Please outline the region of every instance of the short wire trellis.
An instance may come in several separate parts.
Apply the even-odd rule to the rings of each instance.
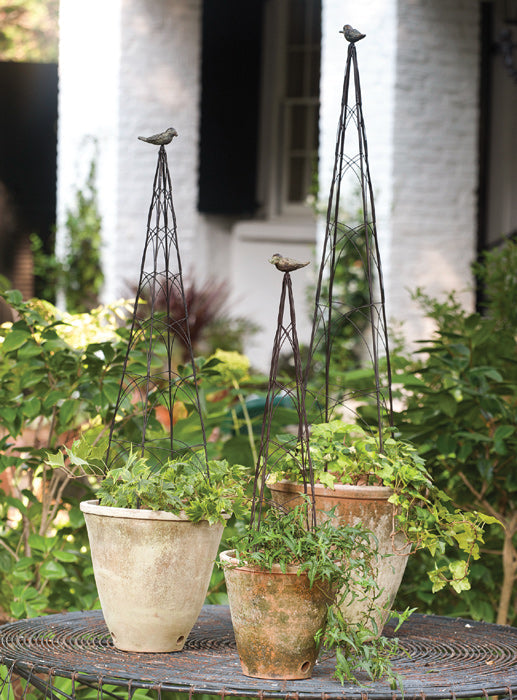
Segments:
[[[106,460],[107,465],[117,464],[134,450],[160,464],[188,450],[200,451],[204,458],[199,460],[209,477],[207,457],[206,435],[201,409],[193,350],[190,335],[188,311],[185,296],[170,173],[165,148],[162,144],[159,149],[151,203],[147,223],[147,231],[132,321],[119,391],[110,428]],[[202,443],[195,446],[174,438],[175,405],[182,405],[198,415]],[[139,404],[141,409],[141,424],[137,442],[119,434],[121,425],[120,417],[128,406]],[[186,348],[190,366],[188,370],[179,367],[175,349],[178,344]],[[137,348],[145,348],[145,367],[135,370],[130,360]],[[168,311],[174,296],[181,298],[184,315],[174,319]],[[169,431],[157,430],[156,411],[165,409]],[[157,301],[166,308],[164,312],[157,309]]]
[[[316,526],[316,509],[314,499],[314,478],[309,446],[309,429],[305,403],[305,390],[303,382],[303,370],[297,331],[295,306],[290,272],[286,271],[283,275],[276,330],[274,340],[267,393],[261,432],[260,444],[255,472],[251,516],[251,527],[260,528],[262,508],[265,500],[265,486],[269,471],[268,467],[272,459],[280,459],[288,453],[298,466],[305,493],[311,488],[312,506],[310,510],[311,526]],[[283,399],[289,396],[298,418],[296,440],[284,444],[272,439],[271,432],[275,409]],[[279,361],[284,345],[290,345],[294,362],[295,378],[288,384],[279,378]],[[285,315],[286,298],[288,302],[288,319],[284,319]]]
[[[336,408],[355,410],[356,402],[369,396],[375,399],[377,411],[377,422],[381,450],[386,417],[391,427],[393,409],[390,362],[385,307],[385,299],[377,233],[373,190],[371,182],[358,67],[355,43],[349,43],[335,153],[335,159],[326,218],[326,226],[317,285],[311,337],[305,373],[305,382],[317,382],[316,351],[323,353],[323,385],[314,391],[324,420],[328,422]],[[347,324],[351,324],[373,366],[375,387],[371,390],[355,390],[332,384],[332,367],[335,336]],[[363,268],[368,290],[368,300],[364,305],[348,308],[336,293],[335,282],[337,266],[349,264],[346,259],[349,254]],[[342,184],[345,177],[351,178],[353,184],[360,187],[361,207],[361,220],[355,227],[343,222],[343,204],[346,191]],[[354,156],[345,155],[346,135],[356,126],[358,149]],[[381,381],[380,360],[383,353],[386,363],[386,381]],[[349,104],[351,72],[355,88],[355,104]]]

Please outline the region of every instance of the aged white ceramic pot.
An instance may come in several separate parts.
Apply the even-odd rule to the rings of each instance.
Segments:
[[[90,544],[95,580],[105,621],[117,648],[126,651],[153,652],[168,652],[181,650],[202,609],[224,526],[220,522],[210,526],[207,520],[192,524],[187,518],[162,511],[99,506],[97,501],[84,501],[80,506],[85,518]]]

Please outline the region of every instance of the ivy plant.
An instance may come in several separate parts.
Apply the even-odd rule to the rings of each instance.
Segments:
[[[311,528],[307,528],[307,513],[311,506],[308,497],[305,502],[286,512],[273,507],[265,511],[258,528],[251,528],[242,535],[229,541],[239,563],[270,571],[277,564],[284,573],[288,566],[299,566],[298,575],[306,572],[311,587],[325,581],[336,592],[333,600],[329,601],[326,627],[318,632],[317,639],[324,649],[336,653],[335,677],[343,683],[348,680],[357,683],[361,671],[372,681],[384,677],[394,687],[402,685],[400,678],[392,667],[391,660],[398,650],[398,641],[381,636],[372,639],[372,628],[376,630],[374,601],[379,592],[374,576],[377,547],[374,535],[360,525],[336,527],[332,525],[332,511],[328,513],[329,519]],[[372,607],[362,622],[353,624],[346,621],[339,607],[352,592],[356,595],[359,589],[367,599],[371,595]],[[412,611],[406,610],[400,617],[399,625]],[[338,560],[334,554],[337,550],[341,554]]]
[[[204,519],[211,523],[224,522],[233,514],[239,517],[243,516],[245,499],[246,467],[229,463],[225,460],[206,460],[197,452],[187,452],[160,465],[135,452],[130,452],[124,463],[101,471],[102,479],[96,494],[100,505],[123,508],[140,508],[165,511],[180,515],[186,515],[193,523]],[[80,442],[66,450],[70,465],[94,473],[95,468],[80,456],[81,447]],[[48,455],[48,461],[53,466],[64,463],[62,452],[55,455]]]
[[[397,526],[410,544],[413,552],[425,548],[431,556],[432,565],[428,571],[434,593],[449,584],[457,593],[470,588],[468,575],[470,562],[479,558],[485,525],[497,522],[492,514],[455,508],[449,496],[434,484],[423,459],[412,444],[388,435],[383,441],[383,452],[379,452],[377,437],[356,424],[349,424],[337,419],[326,423],[312,425],[310,439],[310,453],[315,481],[332,488],[337,484],[380,484],[391,488],[393,493],[388,500],[394,505]],[[299,444],[293,435],[280,435],[276,442],[282,447],[281,454],[271,468],[271,479],[285,478],[296,481],[301,481]],[[446,560],[442,557],[450,547],[466,555]]]

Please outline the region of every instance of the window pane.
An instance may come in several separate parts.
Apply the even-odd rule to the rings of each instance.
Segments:
[[[305,0],[290,0],[288,14],[288,43],[289,45],[305,43],[306,7],[306,3]]]
[[[305,177],[304,173],[305,169],[305,159],[302,157],[294,156],[289,159],[289,178],[288,201],[291,203],[296,203],[301,202],[305,199],[308,189],[305,184]]]
[[[289,113],[289,122],[288,127],[290,131],[290,150],[298,150],[306,148],[306,137],[307,111],[307,107],[299,105],[295,105],[290,108]]]
[[[304,95],[304,77],[303,73],[304,65],[304,54],[303,50],[289,50],[287,57],[287,74],[286,97],[300,97]]]
[[[281,201],[297,210],[304,202],[310,190],[313,171],[317,161],[320,66],[321,14],[321,0],[285,0],[287,26],[285,35],[285,75],[283,132],[281,136],[282,152],[282,186]]]

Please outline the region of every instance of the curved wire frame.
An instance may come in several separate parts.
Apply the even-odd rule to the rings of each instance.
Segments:
[[[297,331],[295,306],[290,273],[284,271],[278,313],[277,326],[274,340],[267,393],[261,432],[260,444],[255,472],[251,516],[251,526],[258,529],[260,525],[262,509],[265,499],[265,487],[271,463],[287,457],[295,464],[300,473],[306,495],[309,486],[311,486],[312,506],[307,516],[311,521],[308,525],[316,527],[316,509],[314,499],[314,478],[309,446],[309,429],[305,403],[305,390],[303,382],[303,370]],[[271,433],[276,408],[284,402],[288,396],[298,418],[297,433],[289,442],[281,442],[273,438]],[[293,355],[295,376],[288,384],[279,377],[279,362],[284,346],[289,347]],[[286,318],[286,299],[288,304],[288,314]]]
[[[147,231],[132,321],[119,390],[109,434],[106,462],[108,467],[123,461],[130,452],[136,452],[153,460],[158,466],[188,451],[200,453],[199,463],[206,471],[208,478],[207,443],[200,402],[184,287],[171,180],[165,147],[160,145],[153,187],[153,193],[147,221]],[[201,443],[195,445],[176,439],[174,425],[178,405],[190,414],[197,413],[201,435]],[[119,433],[121,415],[130,407],[134,413],[135,405],[139,407],[138,441],[129,439]],[[186,348],[190,365],[187,370],[178,364],[178,344]],[[178,318],[169,313],[174,298],[179,296],[182,300],[183,315]],[[135,368],[130,360],[137,348],[144,349],[145,362]],[[159,410],[167,430],[157,430],[156,416]],[[157,304],[166,311],[158,311]]]
[[[356,416],[356,405],[369,397],[375,401],[381,451],[383,442],[383,428],[393,424],[393,409],[391,368],[385,309],[385,299],[377,232],[373,190],[371,181],[358,66],[355,43],[349,43],[335,153],[334,167],[326,218],[326,226],[316,291],[312,329],[305,372],[305,384],[313,387],[315,403],[319,405],[322,420],[328,421],[335,412],[351,411]],[[372,363],[374,374],[374,387],[359,390],[343,385],[332,369],[337,333],[348,324],[362,344],[362,356]],[[346,265],[351,257],[362,269],[367,285],[367,300],[364,305],[347,307],[336,292],[336,272],[340,265]],[[360,221],[354,226],[347,224],[343,213],[345,195],[352,190],[343,186],[346,179],[352,186],[360,189],[361,211]],[[357,135],[357,152],[351,156],[345,155],[345,148],[351,149],[345,138],[351,133]],[[317,351],[323,355],[323,371],[319,372],[315,369],[315,355]],[[385,375],[381,374],[381,358],[385,358]],[[351,75],[354,83],[354,95],[351,99]],[[323,377],[318,387],[318,376]]]

